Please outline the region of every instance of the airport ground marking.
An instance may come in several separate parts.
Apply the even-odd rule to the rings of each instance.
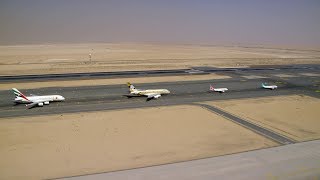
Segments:
[[[273,140],[283,145],[296,143],[295,141],[289,138],[279,134],[271,130],[258,125],[241,118],[231,114],[219,108],[212,106],[204,104],[196,104],[198,105],[221,116],[222,116],[240,125],[257,133],[263,136]]]

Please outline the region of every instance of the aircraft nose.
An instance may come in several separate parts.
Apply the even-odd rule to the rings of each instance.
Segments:
[[[64,101],[66,99],[62,96],[61,95],[61,100]]]

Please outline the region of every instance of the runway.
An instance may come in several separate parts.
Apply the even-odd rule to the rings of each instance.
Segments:
[[[229,80],[218,80],[214,82],[222,87],[228,87],[230,90],[226,93],[222,94],[209,92],[209,84],[213,81],[202,81],[174,83],[144,84],[137,84],[136,87],[141,88],[165,88],[170,90],[171,94],[162,97],[158,99],[147,102],[145,97],[129,98],[122,96],[128,93],[128,88],[126,85],[100,86],[69,88],[47,88],[27,90],[21,90],[27,94],[34,94],[38,95],[47,94],[60,94],[67,98],[65,102],[50,103],[50,105],[28,109],[22,104],[15,106],[12,100],[15,97],[11,91],[0,91],[0,99],[2,100],[0,103],[0,117],[10,117],[51,114],[88,111],[103,110],[108,110],[160,106],[184,104],[188,104],[196,102],[233,99],[258,97],[282,95],[295,94],[310,94],[315,96],[316,94],[302,86],[290,84],[281,84],[279,89],[275,91],[268,90],[259,88],[261,80],[251,80],[242,82]]]
[[[177,69],[173,70],[159,70],[137,71],[129,71],[107,72],[103,72],[81,73],[74,73],[56,74],[34,75],[30,75],[8,76],[0,76],[0,82],[24,81],[41,80],[52,80],[73,79],[95,78],[99,78],[120,77],[129,77],[127,76],[133,77],[149,75],[170,75],[187,74],[188,69]]]
[[[24,116],[65,113],[103,110],[107,110],[161,106],[187,104],[206,101],[247,98],[282,95],[297,94],[303,94],[319,98],[320,93],[315,92],[319,89],[320,81],[320,74],[317,68],[320,67],[316,65],[312,66],[303,65],[296,67],[286,67],[282,66],[282,70],[272,68],[272,70],[261,70],[257,71],[253,70],[220,72],[221,74],[231,76],[227,79],[193,81],[173,82],[139,84],[135,84],[136,88],[147,89],[152,89],[165,88],[170,90],[171,94],[152,101],[146,102],[144,97],[134,98],[129,98],[122,96],[128,93],[128,88],[126,84],[120,85],[91,86],[73,87],[61,87],[34,89],[19,89],[26,95],[32,94],[39,95],[58,94],[62,95],[66,98],[66,102],[52,103],[45,106],[27,110],[24,105],[14,106],[12,101],[14,97],[13,93],[9,90],[5,91],[0,91],[0,118],[7,118],[19,116]],[[213,84],[217,87],[227,87],[229,91],[222,94],[209,92],[209,84]],[[279,88],[273,91],[260,88],[262,82],[277,84]],[[290,76],[285,78],[279,77],[279,74]],[[311,76],[300,75],[304,73],[314,74]],[[259,68],[262,69],[268,69],[269,67]]]
[[[225,68],[205,67],[207,66],[201,67],[193,67],[190,69],[183,69],[161,70],[157,70],[135,71],[126,71],[104,72],[78,73],[53,74],[38,75],[38,74],[11,76],[0,76],[0,82],[15,82],[38,81],[58,80],[75,79],[80,79],[103,78],[113,78],[134,77],[157,76],[184,75],[189,74],[203,74],[225,72],[259,72],[279,70],[282,71],[296,71],[307,70],[316,71],[320,70],[320,65],[314,64],[302,64],[300,65],[291,65],[265,66],[234,68]]]

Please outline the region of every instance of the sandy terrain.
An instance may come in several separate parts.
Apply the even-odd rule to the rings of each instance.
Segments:
[[[87,72],[110,71],[137,70],[166,69],[188,68],[196,66],[234,67],[241,66],[275,64],[294,64],[319,63],[320,51],[278,49],[239,47],[234,47],[187,45],[170,45],[126,44],[57,44],[53,45],[32,45],[10,46],[0,46],[0,75],[35,74],[61,73],[72,72]],[[89,62],[89,54],[91,54],[92,60]]]
[[[261,98],[251,99],[209,102],[205,103],[208,104],[213,105],[250,121],[289,137],[298,141],[304,141],[318,139],[320,138],[320,100],[316,98],[311,97],[302,95],[294,95],[290,96],[282,96]]]
[[[50,115],[52,116],[23,117],[8,119],[0,119],[0,179],[41,179],[110,171],[124,169],[202,158],[268,147],[278,144],[252,132],[223,118],[197,106],[172,106],[170,107],[163,107],[140,109],[100,112]]]
[[[0,82],[0,90],[6,90],[10,89],[14,87],[21,89],[30,89],[48,87],[67,87],[88,86],[105,85],[126,84],[127,82],[136,83],[151,83],[166,82],[189,81],[200,80],[221,79],[230,78],[229,76],[214,74],[210,74],[206,75],[194,75],[172,76],[149,77],[127,78],[104,79],[77,80],[59,81],[30,82],[18,83],[9,83],[1,84]]]

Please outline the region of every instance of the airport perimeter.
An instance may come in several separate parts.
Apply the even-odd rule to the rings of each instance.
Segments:
[[[98,81],[108,80],[106,85],[90,85],[86,80],[85,85],[76,82],[87,78],[87,76],[59,78],[55,80],[57,85],[61,80],[65,86],[54,86],[45,83],[52,81],[54,77],[44,77],[38,79],[44,86],[36,88],[19,89],[27,94],[63,94],[67,101],[60,103],[53,103],[47,106],[27,109],[22,105],[13,106],[12,101],[13,96],[9,90],[0,90],[1,101],[0,106],[1,151],[4,160],[0,163],[2,178],[18,179],[22,177],[32,178],[56,178],[123,170],[206,158],[291,144],[319,139],[320,133],[318,118],[320,114],[317,110],[320,106],[319,81],[320,74],[318,65],[297,65],[292,66],[265,67],[240,69],[234,68],[209,68],[202,67],[176,72],[157,73],[153,72],[149,75],[147,70],[143,73],[103,75],[103,77],[96,77]],[[123,96],[128,93],[128,86],[124,83],[119,85],[118,81],[125,81],[129,79],[137,87],[146,89],[163,88],[169,89],[172,93],[156,100],[146,101],[144,97],[130,98]],[[9,80],[2,79],[2,85],[7,87],[22,84],[25,77],[27,83],[29,76]],[[208,90],[210,84],[220,87],[228,87],[229,91],[225,93],[213,93]],[[276,90],[260,89],[261,82],[276,84],[280,87]],[[149,80],[135,84],[134,80],[139,81],[139,77],[147,75]],[[258,107],[264,110],[251,112],[253,107]],[[37,77],[33,77],[32,81],[38,81]],[[152,83],[153,77],[157,81]],[[25,158],[23,154],[30,154]]]

